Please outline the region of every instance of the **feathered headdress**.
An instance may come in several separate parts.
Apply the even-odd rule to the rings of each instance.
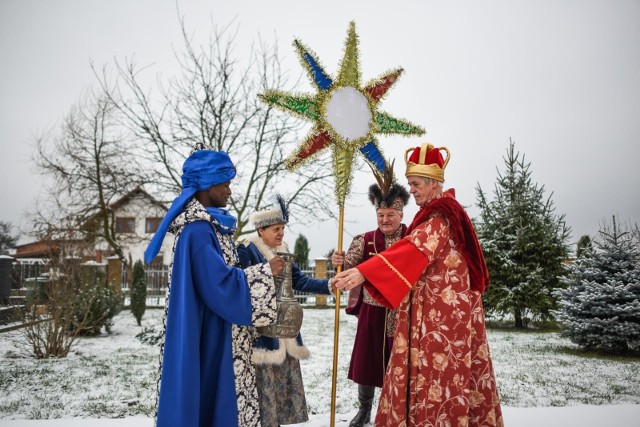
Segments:
[[[394,161],[384,171],[380,171],[372,166],[372,170],[377,183],[370,186],[368,195],[370,202],[374,205],[376,209],[383,208],[391,208],[402,211],[408,202],[410,196],[406,189],[402,186],[396,183],[393,172]]]

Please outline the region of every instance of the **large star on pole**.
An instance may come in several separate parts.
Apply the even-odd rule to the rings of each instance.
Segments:
[[[277,90],[268,90],[263,94],[259,95],[262,100],[281,109],[295,114],[314,123],[314,127],[303,143],[286,161],[286,167],[293,171],[328,148],[332,148],[334,173],[336,182],[336,193],[339,206],[343,207],[346,196],[349,191],[354,152],[359,150],[371,165],[381,171],[385,170],[387,166],[374,135],[379,134],[421,135],[425,133],[424,129],[405,120],[395,118],[384,112],[378,110],[378,104],[403,71],[401,68],[386,73],[361,87],[360,78],[358,47],[358,37],[355,30],[355,23],[351,22],[349,26],[344,55],[341,61],[339,75],[335,80],[325,72],[316,55],[298,40],[293,42],[302,63],[317,91],[316,95],[292,94]]]

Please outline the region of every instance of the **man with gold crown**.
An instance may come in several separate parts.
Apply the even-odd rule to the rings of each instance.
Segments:
[[[359,411],[349,424],[350,427],[361,427],[369,422],[376,387],[382,387],[384,375],[389,358],[395,327],[396,313],[376,301],[362,285],[350,290],[346,313],[358,316],[357,329],[347,377],[358,384]],[[374,173],[379,183],[369,186],[369,199],[376,209],[378,229],[355,236],[346,254],[342,251],[335,251],[331,258],[333,266],[343,265],[346,269],[354,267],[383,251],[394,243],[401,239],[407,227],[402,222],[404,209],[410,196],[404,187],[393,182],[393,171],[391,167],[387,176]]]
[[[429,143],[406,151],[406,175],[411,193],[420,209],[407,230],[405,237],[389,248],[354,268],[345,271],[335,276],[334,283],[337,288],[349,290],[362,284],[372,297],[385,306],[398,309],[396,330],[391,356],[385,377],[375,422],[375,426],[503,426],[503,419],[487,340],[481,296],[489,282],[486,263],[473,226],[462,206],[456,200],[453,188],[443,192],[444,172],[449,160],[449,151],[444,147],[436,148]]]

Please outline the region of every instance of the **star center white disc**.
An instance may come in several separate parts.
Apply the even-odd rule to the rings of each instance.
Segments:
[[[369,133],[372,115],[367,98],[361,92],[354,88],[347,86],[335,90],[332,94],[326,105],[326,122],[331,125],[333,129],[338,135],[346,140],[354,140],[365,137]]]

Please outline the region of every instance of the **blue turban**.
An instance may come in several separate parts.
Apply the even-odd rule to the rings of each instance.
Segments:
[[[182,211],[184,207],[198,191],[206,190],[213,186],[230,181],[236,176],[235,168],[228,154],[222,151],[198,150],[187,158],[183,165],[182,184],[183,189],[179,196],[175,198],[150,242],[145,252],[145,263],[150,263],[158,253],[170,224],[177,215]]]

